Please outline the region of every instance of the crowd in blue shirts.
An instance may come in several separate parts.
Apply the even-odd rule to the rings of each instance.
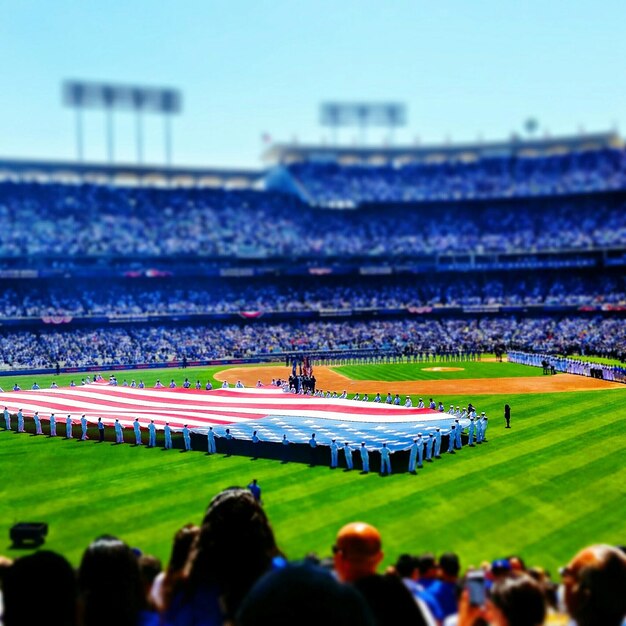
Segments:
[[[536,317],[520,318],[513,315],[475,318],[423,318],[419,316],[400,319],[385,319],[267,323],[259,321],[242,325],[233,323],[191,326],[142,325],[121,327],[76,328],[65,330],[0,332],[0,368],[54,368],[58,362],[62,367],[101,366],[146,363],[162,363],[185,358],[191,361],[251,357],[275,358],[290,352],[316,352],[323,358],[323,354],[361,353],[402,356],[494,352],[498,347],[535,352],[559,354],[592,354],[621,358],[626,354],[626,327],[622,319],[597,315],[592,317]]]

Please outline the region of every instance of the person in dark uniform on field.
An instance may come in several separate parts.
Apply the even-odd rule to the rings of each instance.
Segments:
[[[505,428],[511,428],[510,423],[511,414],[511,410],[510,406],[511,405],[505,404],[504,409],[504,417],[506,424]]]

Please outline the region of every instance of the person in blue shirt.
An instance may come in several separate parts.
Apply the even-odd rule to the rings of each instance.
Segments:
[[[248,490],[253,494],[254,498],[257,502],[261,503],[261,489],[259,485],[258,484],[257,479],[253,479],[251,483],[247,486]]]
[[[140,379],[138,386],[138,388],[142,389],[145,388],[145,385],[143,381],[141,380]]]
[[[33,416],[36,432],[35,430],[35,435],[42,435],[43,433],[41,425],[41,421],[38,412],[36,411]]]
[[[475,429],[476,423],[475,425],[474,417],[470,417],[470,422],[468,428],[468,438],[470,448],[475,446],[474,441]]]
[[[483,423],[481,418],[479,418],[475,420],[476,426],[476,442],[477,444],[481,444],[483,439]]]
[[[437,407],[435,402],[433,398],[430,398],[429,404],[429,408],[433,410],[436,410]]]
[[[184,442],[185,451],[191,451],[191,447],[190,432],[188,425],[184,424],[182,431]]]
[[[390,458],[390,456],[392,453],[387,446],[386,442],[384,442],[381,449],[379,450],[381,457],[381,468],[380,472],[382,476],[386,473],[390,475],[392,472]]]
[[[97,425],[99,437],[99,442],[104,442],[105,430],[105,426],[103,422],[101,417],[99,417],[98,420]]]
[[[461,437],[462,429],[459,419],[455,419],[455,448],[460,449],[462,448],[462,441]]]
[[[7,406],[4,407],[4,411],[5,429],[7,430],[11,430],[11,420],[9,411]]]
[[[315,433],[312,433],[311,437],[308,443],[309,447],[310,461],[310,466],[314,466],[316,461],[316,454],[317,442],[315,438]]]
[[[38,382],[34,382],[31,388],[33,390],[39,390],[40,388],[40,386],[36,383]]]
[[[24,418],[21,407],[18,411],[17,416],[17,432],[21,433],[25,432],[24,427]]]
[[[408,469],[409,473],[416,473],[416,464],[419,446],[418,443],[418,438],[415,438],[410,446],[404,449],[410,451],[409,458]]]
[[[343,448],[344,453],[345,457],[346,465],[347,470],[353,470],[353,460],[352,456],[353,448],[349,444],[349,442],[345,442]]]
[[[390,404],[394,403],[393,402],[393,398],[390,392],[389,391],[386,397],[385,403]]]
[[[50,436],[51,437],[55,437],[57,436],[56,425],[56,418],[54,414],[55,413],[51,413],[49,420]]]
[[[434,455],[436,459],[441,458],[441,452],[442,434],[441,430],[438,426],[435,430],[434,439],[435,437]]]
[[[164,447],[166,449],[171,449],[172,447],[172,443],[171,428],[167,422],[166,423],[164,427],[164,438],[165,436]]]
[[[139,422],[138,418],[136,418],[133,423],[133,427],[135,438],[135,445],[137,446],[142,445],[141,430],[140,422]]]
[[[83,414],[80,421],[81,423],[81,440],[84,440],[83,441],[88,439],[88,423],[85,414]]]
[[[116,419],[114,425],[116,437],[116,444],[120,444],[124,443],[123,434],[123,427],[121,423],[120,424],[119,419]]]
[[[330,465],[331,469],[336,469],[338,466],[338,453],[339,447],[337,444],[335,439],[331,440],[330,448],[331,458]]]
[[[13,391],[20,391],[21,389],[17,383],[15,383],[13,389]]]
[[[447,452],[451,454],[455,454],[455,450],[454,450],[456,434],[456,429],[454,424],[452,424],[449,431],[443,434],[448,434],[449,438],[449,443]]]
[[[216,446],[215,439],[217,435],[213,432],[213,427],[209,427],[207,434],[208,454],[212,454],[216,453]]]
[[[425,440],[425,457],[427,462],[432,462],[432,454],[434,441],[434,437],[431,432]]]
[[[369,473],[369,452],[366,447],[365,442],[362,442],[359,450],[361,457],[362,465],[362,469],[363,473]]]
[[[73,423],[71,417],[71,415],[68,415],[66,419],[66,438],[68,439],[73,438],[72,429]]]
[[[288,440],[286,434],[284,434],[281,442],[282,448],[281,455],[282,459],[282,463],[286,463],[288,462],[289,452],[289,446],[291,442]]]
[[[225,451],[227,456],[230,456],[232,453],[232,442],[234,439],[234,437],[231,432],[229,428],[226,428],[225,431],[224,439],[226,440],[226,449]]]
[[[212,390],[213,388],[213,387],[210,381],[208,381],[205,387],[205,390]]]
[[[156,447],[156,427],[153,420],[152,419],[149,425],[148,424],[149,442],[148,447]]]

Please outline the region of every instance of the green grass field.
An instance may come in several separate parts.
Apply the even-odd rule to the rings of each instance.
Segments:
[[[233,485],[245,485],[255,476],[263,489],[265,505],[281,547],[291,559],[312,551],[328,556],[338,527],[358,518],[381,528],[387,564],[395,560],[401,552],[457,551],[464,566],[516,552],[524,556],[528,563],[541,565],[554,571],[582,546],[594,542],[623,543],[626,532],[626,437],[623,433],[626,388],[614,390],[510,396],[476,396],[473,401],[490,416],[489,443],[427,465],[415,477],[405,473],[384,477],[275,461],[152,449],[18,435],[0,430],[0,552],[14,557],[22,552],[9,549],[8,528],[17,520],[48,521],[50,532],[45,547],[60,551],[77,564],[86,545],[99,534],[111,533],[167,561],[173,533],[186,522],[200,522],[207,503],[218,490]],[[118,379],[143,377],[148,385],[155,379],[205,379],[223,367],[204,370],[118,373]],[[392,365],[374,369],[381,380],[405,379],[405,367]],[[504,401],[512,406],[512,430],[505,430],[501,416]],[[372,366],[350,368],[350,375],[372,379]],[[61,385],[70,377],[55,377]],[[49,386],[44,376],[39,385]]]

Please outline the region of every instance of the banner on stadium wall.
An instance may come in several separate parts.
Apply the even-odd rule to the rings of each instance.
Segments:
[[[74,317],[70,315],[51,315],[49,316],[42,316],[41,321],[45,324],[54,324],[54,325],[71,323]]]

